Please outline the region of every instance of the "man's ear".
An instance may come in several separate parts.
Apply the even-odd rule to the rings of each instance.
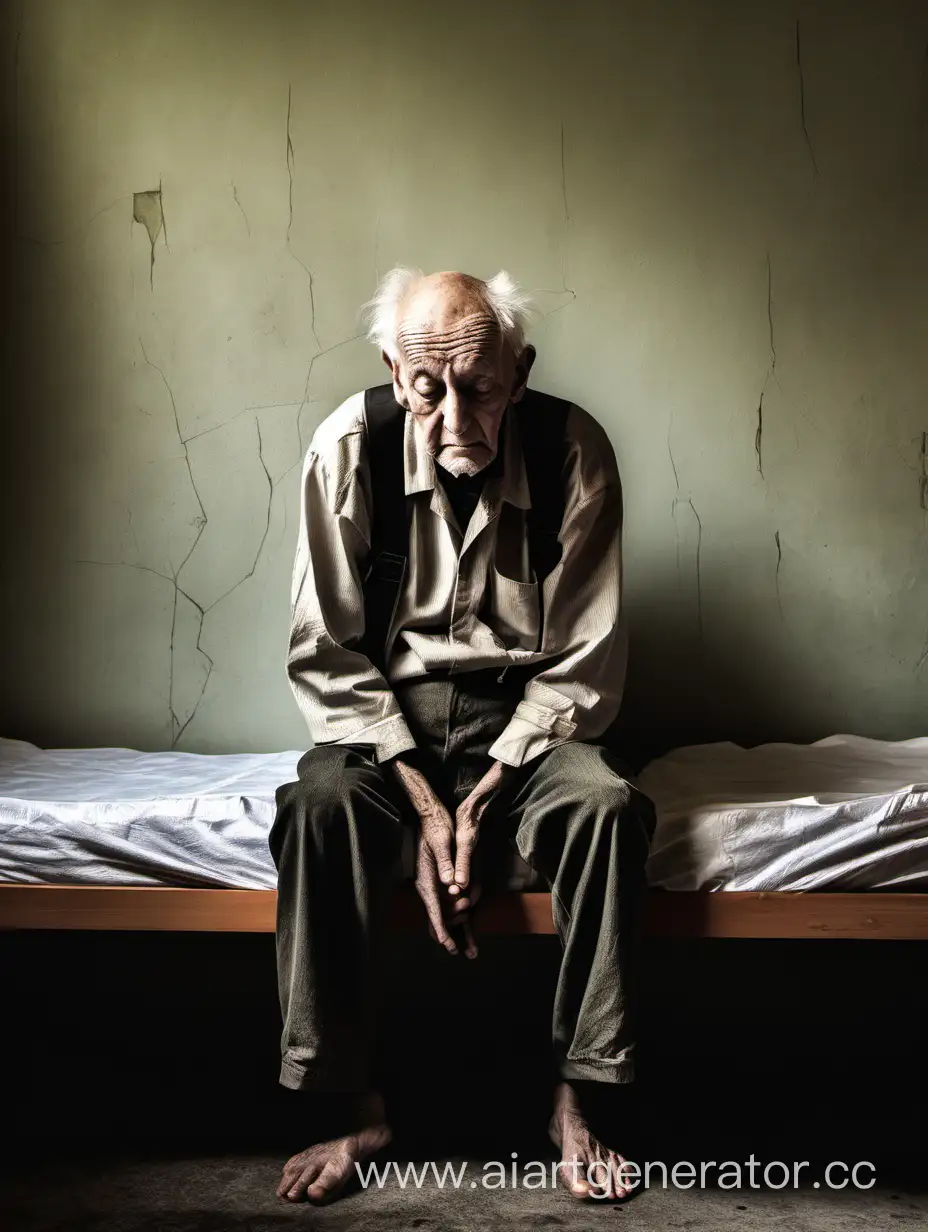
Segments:
[[[399,360],[391,358],[389,354],[383,349],[381,353],[384,362],[390,370],[394,391],[394,395],[397,402],[406,409],[408,409],[408,403],[405,392],[400,381],[400,369]]]
[[[516,363],[513,389],[510,401],[515,404],[523,397],[527,384],[530,372],[536,357],[536,349],[528,344],[523,350]]]

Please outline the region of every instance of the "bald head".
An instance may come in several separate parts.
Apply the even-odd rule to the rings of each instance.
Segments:
[[[533,347],[514,347],[512,332],[505,329],[493,299],[491,285],[459,272],[444,272],[421,276],[408,283],[396,302],[394,353],[384,352],[384,358],[390,368],[397,400],[416,416],[416,426],[436,462],[455,475],[474,475],[486,467],[496,456],[500,423],[508,406],[522,397],[534,356]]]
[[[499,325],[490,304],[486,283],[469,275],[451,271],[422,275],[410,283],[400,297],[397,306],[397,333],[401,327],[429,326],[439,329],[446,328],[467,317],[485,317]]]

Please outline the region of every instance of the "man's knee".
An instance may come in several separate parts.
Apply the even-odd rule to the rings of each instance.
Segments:
[[[371,779],[380,776],[375,766],[352,746],[340,745],[326,745],[313,748],[300,760],[297,780],[280,787],[276,793],[277,815],[272,833],[295,828],[308,830],[317,840],[322,841],[334,826],[342,831],[363,805],[364,796],[371,786]]]
[[[577,743],[563,745],[552,751],[551,758],[560,753],[561,766],[555,767],[558,783],[557,792],[568,806],[575,838],[582,832],[590,843],[614,845],[637,861],[645,859],[654,825],[653,805],[649,799],[628,781],[618,760],[607,750],[602,747]]]
[[[616,765],[607,750],[597,746],[578,743],[568,743],[556,747],[549,755],[549,772],[553,777],[557,794],[585,812],[606,818],[617,817],[627,811],[632,804],[635,791]]]

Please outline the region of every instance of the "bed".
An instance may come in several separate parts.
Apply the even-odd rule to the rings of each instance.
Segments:
[[[654,936],[928,939],[928,739],[888,743],[838,735],[812,745],[766,745],[749,751],[730,744],[695,746],[670,753],[645,769],[641,783],[658,804],[659,821],[652,849],[645,927]],[[182,753],[142,753],[126,749],[44,750],[22,741],[0,740],[0,929],[115,929],[273,932],[276,875],[266,846],[277,785],[294,777],[299,752],[213,756]],[[515,867],[511,890],[486,905],[480,921],[485,932],[548,933],[553,931],[548,894],[525,887]],[[422,928],[421,911],[410,889],[398,896],[394,923],[399,928]]]

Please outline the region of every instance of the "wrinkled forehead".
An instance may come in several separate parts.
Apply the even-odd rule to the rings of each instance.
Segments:
[[[495,317],[484,309],[464,315],[450,314],[409,314],[401,320],[396,336],[398,345],[403,358],[408,365],[427,363],[439,365],[473,363],[494,365],[500,361],[502,333]]]

